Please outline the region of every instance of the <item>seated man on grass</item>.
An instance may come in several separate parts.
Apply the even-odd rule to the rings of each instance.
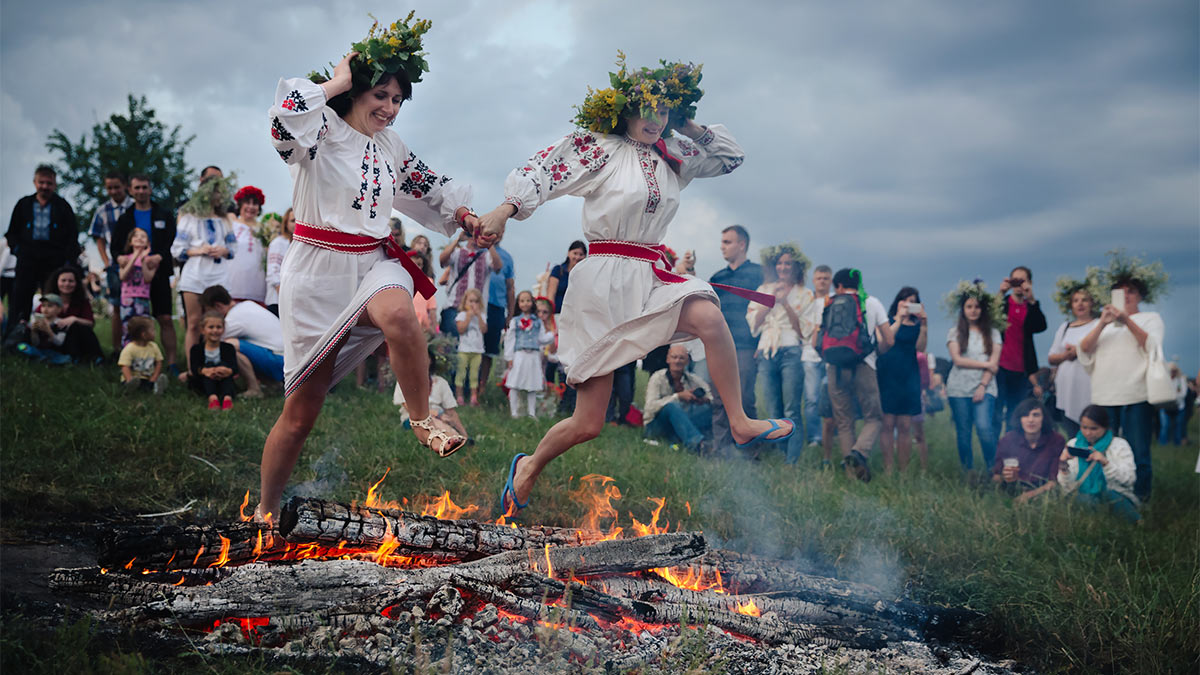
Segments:
[[[1044,406],[1037,398],[1026,398],[1015,407],[1010,431],[999,441],[992,471],[992,480],[1006,490],[1016,495],[1016,502],[1026,502],[1050,490],[1056,485],[1059,457],[1065,446],[1065,439],[1053,429]]]
[[[687,371],[690,358],[685,344],[672,344],[667,355],[667,367],[657,371],[650,376],[646,389],[644,419],[646,436],[657,436],[679,441],[690,450],[705,455],[711,450],[712,436],[712,405],[707,390],[708,386],[702,379]]]
[[[236,347],[240,372],[247,382],[247,388],[243,396],[249,398],[262,397],[259,376],[275,382],[283,383],[283,341],[280,320],[266,308],[252,301],[235,302],[223,286],[217,285],[206,288],[201,296],[202,311],[215,311],[225,316],[224,341]]]

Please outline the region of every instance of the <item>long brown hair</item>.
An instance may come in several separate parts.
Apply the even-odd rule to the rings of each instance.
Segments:
[[[977,300],[981,311],[978,326],[983,340],[985,357],[989,359],[993,349],[992,338],[992,324],[990,308],[991,296],[980,297],[964,294],[962,301],[959,306],[957,326],[957,341],[960,348],[960,355],[965,355],[968,347],[970,325],[965,315],[965,302],[972,297]]]

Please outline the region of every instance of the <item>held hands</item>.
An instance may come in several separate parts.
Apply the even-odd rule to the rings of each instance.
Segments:
[[[1066,356],[1065,357],[1066,360],[1077,360],[1077,349],[1075,345],[1066,345],[1063,352]]]
[[[504,202],[491,211],[475,219],[473,230],[478,245],[488,247],[494,245],[504,233],[507,219],[515,214],[515,206]]]

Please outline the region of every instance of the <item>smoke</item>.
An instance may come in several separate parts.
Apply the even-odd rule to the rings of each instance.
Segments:
[[[904,575],[898,551],[886,541],[877,538],[872,534],[891,532],[900,526],[894,513],[875,499],[871,499],[850,491],[844,498],[842,520],[845,527],[852,527],[861,537],[855,542],[839,565],[839,575],[849,580],[868,584],[876,587],[888,595],[895,596],[901,592]]]

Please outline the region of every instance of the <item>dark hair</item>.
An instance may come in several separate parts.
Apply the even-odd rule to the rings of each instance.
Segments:
[[[813,270],[814,274],[819,272],[828,273],[832,275],[833,271],[831,267],[827,265],[823,264],[816,266]]]
[[[978,297],[970,295],[964,293],[960,303],[957,322],[957,341],[960,348],[960,354],[965,355],[968,348],[970,325],[965,316],[965,302],[972,297],[976,299],[980,306],[981,311],[978,325],[984,345],[985,359],[989,359],[993,350],[992,337],[992,319],[990,309],[990,304],[993,296],[985,295]]]
[[[202,176],[211,169],[223,174],[223,171],[218,166],[214,165],[208,165],[201,170],[200,175]]]
[[[1108,411],[1104,407],[1092,404],[1084,408],[1080,415],[1081,419],[1085,417],[1101,427],[1106,429],[1110,429],[1110,419]]]
[[[432,265],[430,255],[428,251],[417,252],[411,256],[414,261],[426,276],[432,279],[435,275]]]
[[[128,184],[128,180],[124,174],[116,170],[111,170],[103,176],[104,181],[111,180],[117,180],[126,185]]]
[[[144,334],[149,333],[144,339],[150,340],[154,340],[154,330],[155,324],[154,320],[147,316],[134,316],[129,319],[126,325],[126,331],[130,338],[134,340],[141,338]]]
[[[232,299],[229,293],[225,287],[221,285],[214,285],[205,289],[201,295],[201,305],[203,309],[207,310],[215,307],[216,304],[232,304]]]
[[[1013,272],[1020,270],[1025,272],[1027,276],[1029,281],[1032,282],[1032,274],[1031,269],[1026,266],[1021,265],[1013,268],[1010,272],[1010,277]]]
[[[573,250],[579,249],[584,251],[585,257],[587,253],[587,247],[584,241],[579,240],[575,240],[568,246],[568,253]],[[570,263],[569,255],[563,262],[563,268],[565,269]]]
[[[852,268],[841,268],[834,275],[832,281],[835,288],[840,287],[859,290],[859,280],[855,278],[854,271]],[[859,279],[862,279],[860,274]]]
[[[328,100],[326,105],[335,111],[343,119],[352,109],[354,100],[364,93],[376,87],[387,84],[390,80],[395,80],[402,92],[402,100],[407,101],[412,99],[412,84],[403,69],[383,74],[375,84],[371,84],[369,74],[352,68],[352,86],[349,90]]]
[[[793,255],[793,277],[791,281],[799,285],[803,286],[806,278],[806,268],[804,260],[795,258],[791,250],[784,249],[778,251],[773,257],[766,261],[763,271],[764,281],[778,281],[779,277],[775,270],[775,266],[783,254]]]
[[[735,224],[725,228],[720,232],[723,234],[731,231],[735,233],[744,244],[748,247],[750,241],[750,237],[747,231],[743,226]]]
[[[145,182],[149,184],[153,181],[146,175],[141,173],[131,175],[128,182],[132,182],[133,180],[137,180]]]
[[[918,290],[914,287],[906,286],[900,289],[890,306],[888,313],[889,318],[894,318],[898,309],[898,303],[910,296],[917,296],[916,302],[920,303],[920,298]]]
[[[1111,283],[1111,290],[1128,286],[1134,288],[1143,300],[1148,295],[1148,288],[1145,282],[1135,277],[1129,276],[1122,276],[1117,278]]]
[[[1044,434],[1050,430],[1049,415],[1046,409],[1042,404],[1040,400],[1031,397],[1023,400],[1014,407],[1010,419],[1010,429],[1016,429],[1020,428],[1020,420],[1028,415],[1034,410],[1041,410],[1043,417],[1043,424],[1041,432]]]
[[[35,168],[34,175],[35,178],[41,175],[48,175],[56,179],[57,178],[57,174],[54,168],[47,164],[40,164]]]
[[[62,274],[71,273],[76,282],[76,288],[70,297],[63,297],[63,303],[65,307],[69,307],[79,302],[90,303],[90,299],[84,284],[81,272],[78,268],[72,265],[65,265],[55,270],[47,279],[43,286],[43,294],[60,294],[57,284],[58,279]]]

